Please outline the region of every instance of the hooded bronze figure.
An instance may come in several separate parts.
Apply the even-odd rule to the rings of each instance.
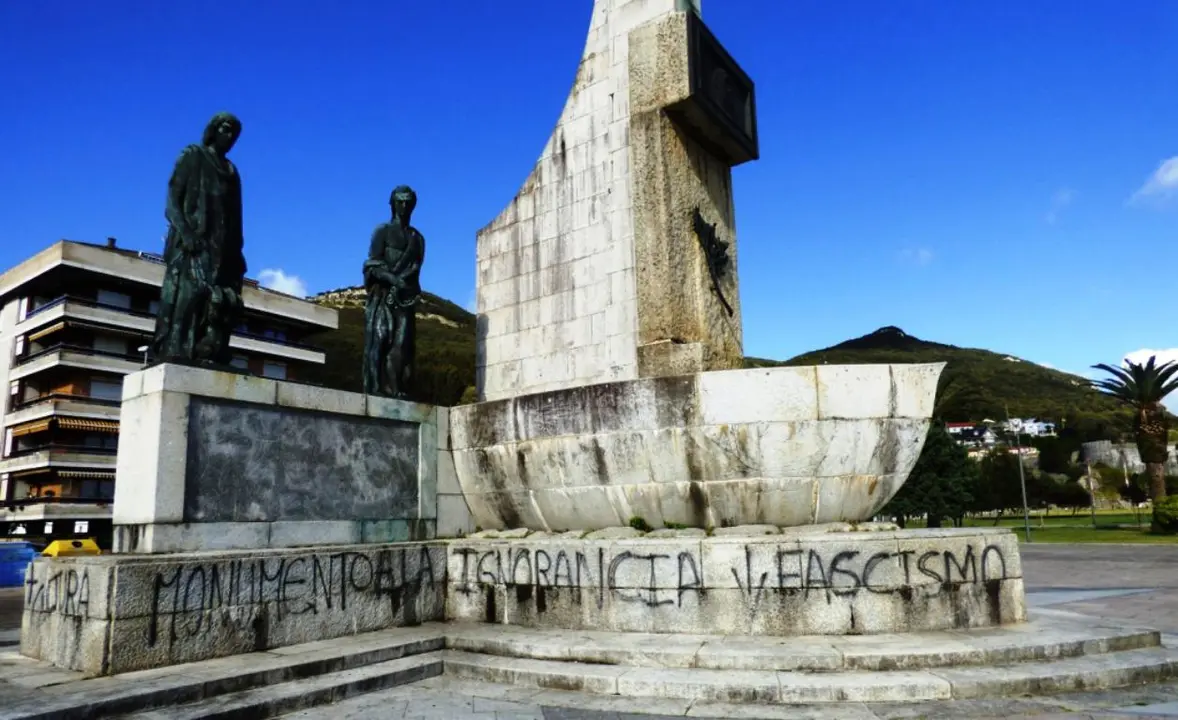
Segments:
[[[230,113],[218,113],[207,125],[200,145],[190,145],[182,151],[169,181],[166,214],[169,226],[164,253],[166,267],[152,348],[155,361],[229,365],[232,359],[228,344],[232,331],[240,322],[243,311],[242,290],[245,271],[241,185],[236,167],[225,157],[241,135],[241,122]]]

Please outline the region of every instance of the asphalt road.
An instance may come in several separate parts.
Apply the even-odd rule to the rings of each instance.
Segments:
[[[21,615],[23,604],[23,588],[0,588],[0,631],[19,629],[21,624]]]
[[[1060,609],[1124,621],[1128,624],[1148,626],[1170,634],[1178,634],[1178,544],[1151,545],[1053,544],[1037,544],[1021,545],[1026,591],[1062,590],[1143,589],[1140,593],[1074,602],[1053,606]]]

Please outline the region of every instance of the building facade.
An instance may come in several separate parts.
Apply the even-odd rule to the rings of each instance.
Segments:
[[[4,394],[0,408],[0,539],[24,539],[42,543],[57,539],[92,537],[103,547],[109,547],[123,376],[146,365],[164,271],[161,256],[119,248],[112,238],[102,245],[62,240],[0,275],[0,379]],[[248,280],[244,289],[245,318],[231,338],[235,366],[261,376],[297,380],[301,369],[326,362],[324,352],[301,342],[311,334],[338,327],[338,311],[266,289]]]

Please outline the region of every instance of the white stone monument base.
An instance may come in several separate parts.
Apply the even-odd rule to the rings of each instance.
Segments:
[[[525,627],[626,632],[788,636],[899,633],[999,626],[1024,622],[1027,616],[1018,541],[1009,529],[961,529],[860,532],[824,532],[822,528],[799,528],[792,532],[754,537],[645,537],[626,539],[586,539],[572,533],[556,536],[518,531],[519,538],[474,538],[449,542],[446,597],[446,620],[490,622]]]
[[[21,639],[21,654],[93,676],[107,675],[241,654],[443,619],[446,550],[440,543],[399,543],[395,544],[176,554],[165,556],[117,554],[91,557],[37,558],[29,568],[26,581]]]
[[[702,529],[757,524],[797,527],[834,522],[862,522],[875,516],[901,488],[924,447],[942,364],[914,364],[756,368],[630,380],[557,390],[449,409],[454,469],[476,526],[485,529],[527,528],[555,532],[619,526],[638,518],[654,528],[684,526]]]

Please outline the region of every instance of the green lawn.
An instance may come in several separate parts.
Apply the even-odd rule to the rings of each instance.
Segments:
[[[1150,516],[1147,511],[1136,515],[1130,511],[1098,511],[1094,529],[1090,513],[1084,512],[1073,515],[1069,512],[1055,513],[1045,516],[1033,513],[1031,517],[1031,541],[1049,543],[1111,543],[1178,544],[1178,536],[1153,535],[1149,532]],[[1020,514],[1003,516],[996,524],[994,517],[967,517],[965,523],[966,527],[1000,527],[1014,529],[1021,540],[1025,541],[1024,517]],[[908,527],[922,527],[924,522],[910,521]]]

